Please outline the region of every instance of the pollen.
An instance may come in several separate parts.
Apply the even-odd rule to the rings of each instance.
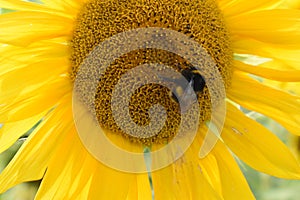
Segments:
[[[184,34],[191,38],[200,44],[214,60],[225,84],[225,89],[230,86],[231,73],[232,53],[230,46],[229,34],[226,28],[224,20],[215,0],[201,0],[197,1],[191,0],[122,0],[118,1],[104,0],[92,0],[87,2],[78,15],[71,42],[71,59],[72,67],[70,72],[72,80],[74,81],[77,73],[84,60],[97,45],[107,39],[119,33],[139,28],[156,27],[164,28],[174,30]],[[177,134],[181,119],[180,108],[177,102],[173,100],[169,89],[159,84],[146,84],[139,88],[130,98],[129,112],[132,120],[139,126],[145,126],[149,124],[149,110],[153,105],[158,104],[162,105],[165,109],[167,114],[167,118],[163,127],[158,134],[150,137],[135,137],[128,134],[121,130],[114,120],[111,105],[111,100],[114,88],[120,78],[128,71],[140,65],[150,63],[161,63],[172,67],[177,71],[189,68],[191,64],[179,55],[159,49],[146,48],[133,51],[122,56],[115,60],[107,69],[104,75],[99,81],[98,88],[94,98],[95,106],[99,125],[133,142],[149,145],[156,143],[163,144],[167,143]],[[200,107],[200,112],[199,125],[210,119],[211,111],[211,104],[209,92],[206,85],[201,92],[197,93],[198,102]],[[95,58],[94,64],[98,64]],[[138,82],[138,79],[131,80]]]

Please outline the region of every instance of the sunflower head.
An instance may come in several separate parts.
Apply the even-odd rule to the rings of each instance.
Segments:
[[[183,33],[202,45],[215,62],[219,71],[227,88],[230,84],[232,52],[229,45],[229,35],[224,23],[221,13],[214,0],[194,1],[177,1],[173,0],[151,1],[98,1],[94,0],[89,2],[83,7],[77,20],[71,44],[72,53],[71,57],[72,65],[71,75],[74,80],[80,66],[91,51],[100,43],[114,35],[138,28],[157,27],[171,29]],[[158,143],[165,143],[170,141],[178,131],[181,119],[180,107],[177,100],[169,89],[159,84],[146,84],[135,91],[131,98],[129,109],[130,116],[135,123],[140,126],[146,126],[150,123],[149,110],[153,105],[158,104],[162,105],[167,111],[167,119],[165,124],[158,134],[147,138],[135,138],[123,132],[117,125],[114,120],[110,103],[111,101],[114,87],[125,73],[137,66],[145,64],[158,63],[170,66],[175,70],[181,73],[189,71],[193,66],[186,60],[182,57],[171,52],[159,49],[147,48],[132,51],[116,59],[105,71],[105,75],[100,78],[97,91],[94,99],[87,99],[86,102],[95,101],[95,107],[98,120],[101,126],[110,130],[116,133],[120,133],[131,141],[147,144]],[[197,96],[201,112],[199,122],[202,123],[206,120],[210,119],[211,109],[210,105],[211,101],[207,86],[203,86],[204,88],[197,92]],[[177,93],[183,93],[185,87],[178,85]],[[189,82],[195,76],[191,73],[185,76]],[[130,80],[137,84],[142,81],[137,78]],[[93,65],[100,65],[95,58]],[[200,82],[196,82],[195,88],[199,88]],[[201,63],[209,62],[204,58]],[[160,36],[162,40],[167,39]],[[175,48],[177,43],[173,43]]]

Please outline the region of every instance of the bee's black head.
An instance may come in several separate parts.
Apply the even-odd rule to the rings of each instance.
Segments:
[[[199,73],[201,72],[194,67],[190,67],[190,68],[182,70],[181,74],[185,77],[188,82],[194,81],[193,82],[193,88],[196,93],[198,92],[202,92],[205,86],[205,81],[201,74]]]

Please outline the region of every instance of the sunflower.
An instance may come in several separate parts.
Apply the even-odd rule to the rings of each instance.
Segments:
[[[300,11],[288,8],[283,1],[275,0],[248,1],[244,0],[225,0],[179,1],[175,0],[145,1],[50,0],[42,0],[37,3],[18,0],[0,0],[1,7],[13,11],[0,16],[0,39],[1,47],[0,84],[1,88],[0,107],[0,152],[5,151],[35,125],[35,128],[10,162],[0,175],[0,193],[22,182],[42,180],[35,199],[211,199],[255,199],[235,160],[234,155],[256,170],[278,177],[288,179],[300,179],[300,167],[297,160],[286,146],[271,132],[242,111],[247,110],[260,113],[273,119],[283,126],[292,134],[300,135],[300,106],[299,91],[291,86],[300,82],[299,58],[300,30]],[[186,60],[180,55],[160,49],[148,48],[131,51],[114,60],[108,67],[104,75],[97,80],[95,98],[86,98],[83,103],[93,106],[99,127],[103,128],[107,137],[120,148],[144,155],[144,161],[147,166],[147,170],[142,173],[126,172],[100,162],[78,134],[72,105],[74,86],[80,76],[89,77],[90,74],[80,73],[87,60],[99,66],[98,59],[89,60],[96,47],[107,39],[124,32],[141,28],[149,30],[154,27],[171,30],[191,38],[203,47],[214,62],[218,73],[223,81],[226,94],[226,116],[224,126],[221,132],[216,131],[219,138],[214,147],[203,156],[198,153],[205,140],[205,133],[211,130],[210,116],[213,110],[211,105],[213,91],[209,91],[208,82],[195,93],[201,114],[197,121],[197,131],[190,145],[175,161],[155,170],[149,170],[152,161],[148,154],[169,144],[176,136],[180,124],[182,111],[179,105],[183,97],[157,84],[147,84],[136,90],[130,98],[129,115],[134,123],[146,127],[149,123],[149,111],[152,105],[161,104],[166,108],[167,114],[165,123],[158,134],[147,137],[137,137],[122,130],[114,119],[112,108],[110,104],[114,87],[125,73],[142,64],[157,63],[169,65],[177,72],[192,74],[190,78],[185,77],[190,85],[195,80],[194,89],[201,83],[193,78],[200,77],[190,70],[191,62]],[[104,147],[99,145],[97,151],[109,158],[115,156],[113,152],[105,151]],[[87,89],[83,84],[77,88],[81,92]],[[177,89],[185,92],[186,88],[177,84]],[[280,87],[278,83],[286,84],[292,87]],[[138,77],[127,82],[141,81]],[[122,127],[129,123],[120,120]],[[82,121],[90,115],[88,111]],[[209,62],[205,57],[203,63]],[[157,79],[162,78],[153,73]]]

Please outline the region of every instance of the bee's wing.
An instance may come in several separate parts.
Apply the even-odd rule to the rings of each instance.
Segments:
[[[193,86],[194,82],[192,79],[187,85],[184,90],[181,96],[180,97],[176,97],[178,98],[181,109],[182,112],[184,113],[191,108],[192,104],[196,102],[197,102],[197,98],[194,89],[193,91]]]

